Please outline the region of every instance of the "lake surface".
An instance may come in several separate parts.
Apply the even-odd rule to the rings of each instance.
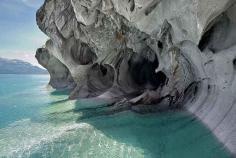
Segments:
[[[188,113],[179,111],[144,115],[135,114],[131,112],[125,112],[109,116],[103,116],[87,119],[80,120],[82,113],[73,111],[80,106],[87,104],[97,104],[92,102],[72,101],[67,100],[67,92],[56,92],[46,86],[50,77],[46,75],[0,75],[0,157],[13,158],[19,157],[24,158],[120,158],[229,158],[230,156],[227,150],[217,140],[205,126],[194,117]]]

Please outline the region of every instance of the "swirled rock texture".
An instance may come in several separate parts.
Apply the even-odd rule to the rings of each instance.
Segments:
[[[114,99],[116,103],[109,109],[111,113],[126,110],[132,110],[138,112],[148,112],[163,109],[180,107],[185,108],[200,118],[232,153],[236,155],[236,81],[235,77],[236,67],[236,0],[46,0],[37,13],[37,23],[39,27],[50,39],[46,42],[45,47],[38,50],[36,56],[40,64],[49,70],[51,77],[50,85],[56,88],[72,87],[70,99],[81,98],[93,98]]]

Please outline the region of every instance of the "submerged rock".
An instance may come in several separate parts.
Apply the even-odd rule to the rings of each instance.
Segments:
[[[159,106],[161,109],[179,107],[185,108],[198,116],[232,152],[236,155],[236,116],[236,99],[235,95],[236,89],[235,71],[236,51],[236,4],[235,0],[127,0],[94,0],[90,1],[84,0],[46,0],[37,13],[37,23],[39,27],[50,39],[43,48],[39,49],[36,56],[40,64],[48,70],[51,76],[50,84],[55,88],[72,88],[70,99],[95,97],[109,99],[115,98],[116,102],[107,111],[111,113],[124,110],[149,111]]]

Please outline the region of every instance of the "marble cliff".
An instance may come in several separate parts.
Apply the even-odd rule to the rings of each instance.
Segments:
[[[236,154],[236,30],[236,0],[231,0],[46,0],[42,7],[37,11],[37,23],[39,27],[49,38],[44,47],[37,50],[36,57],[41,65],[49,71],[51,77],[49,85],[56,89],[71,89],[70,99],[81,98],[101,98],[116,101],[112,108],[113,112],[129,109],[138,112],[147,112],[162,108],[184,108],[195,114],[198,118],[204,122],[219,139],[232,153]]]

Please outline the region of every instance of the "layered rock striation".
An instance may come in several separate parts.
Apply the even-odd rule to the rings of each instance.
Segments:
[[[93,98],[114,99],[116,103],[113,107],[113,111],[119,111],[121,107],[139,112],[145,110],[149,111],[159,107],[172,108],[181,107],[185,108],[200,118],[230,150],[234,154],[236,154],[236,82],[235,78],[236,66],[236,0],[118,0],[46,0],[42,7],[37,11],[37,23],[39,27],[50,39],[46,42],[45,47],[37,50],[36,56],[40,64],[48,70],[51,76],[50,85],[57,89],[66,88],[71,88],[70,99],[81,98]]]

